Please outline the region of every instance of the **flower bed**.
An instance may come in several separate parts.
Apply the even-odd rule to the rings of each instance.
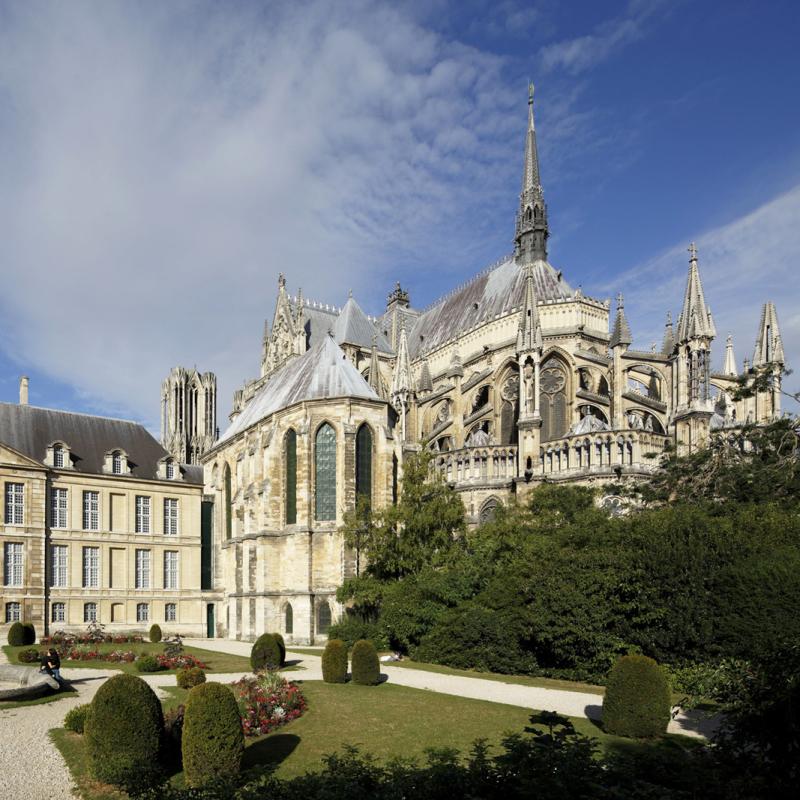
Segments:
[[[266,734],[302,715],[306,708],[305,698],[297,685],[288,681],[275,671],[251,677],[246,677],[232,684],[242,721],[244,735],[250,737]]]
[[[165,653],[156,654],[156,658],[161,668],[166,670],[181,669],[197,667],[204,670],[208,668],[205,663],[193,656],[185,653],[180,654],[175,656],[171,656]]]

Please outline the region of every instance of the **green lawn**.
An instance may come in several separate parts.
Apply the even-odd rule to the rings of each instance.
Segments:
[[[206,650],[194,647],[184,647],[184,652],[192,655],[204,662],[208,667],[207,671],[221,673],[242,673],[252,671],[247,657]],[[68,670],[72,668],[115,669],[134,674],[140,674],[133,663],[117,663],[101,661],[76,661],[64,660],[62,664],[62,670]],[[160,653],[164,651],[165,644],[161,643],[155,644],[147,642],[139,644],[101,644],[96,647],[102,652],[111,652],[115,650],[132,651],[138,655],[146,653]],[[10,663],[18,664],[16,654],[21,650],[30,649],[31,646],[13,647],[7,645],[3,647]],[[176,672],[172,670],[162,672],[157,674],[167,674]],[[41,651],[45,648],[38,646]]]
[[[322,757],[351,744],[384,760],[397,756],[422,759],[426,748],[451,747],[466,753],[477,738],[485,738],[494,749],[506,733],[523,731],[532,711],[512,706],[461,698],[389,684],[369,688],[352,684],[338,685],[313,681],[300,684],[308,702],[308,709],[304,715],[274,733],[247,742],[244,768],[272,766],[279,777],[288,778],[319,769]],[[84,800],[117,800],[118,794],[102,793],[102,789],[87,779],[82,738],[59,729],[52,734],[82,791]],[[573,722],[578,731],[596,739],[603,749],[654,749],[676,751],[697,746],[697,742],[681,736],[669,736],[652,743],[626,740],[604,734],[594,722],[576,717]],[[165,709],[185,701],[187,691],[170,686]],[[179,785],[183,780],[179,773],[171,779]]]

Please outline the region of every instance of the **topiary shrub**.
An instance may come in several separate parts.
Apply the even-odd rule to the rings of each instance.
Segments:
[[[198,685],[190,691],[185,708],[182,733],[182,756],[185,779],[188,786],[193,788],[234,779],[239,774],[244,748],[244,739],[238,706],[231,690],[222,684],[212,682]]]
[[[354,683],[364,685],[375,685],[379,682],[380,672],[378,654],[372,642],[368,640],[359,640],[354,645],[351,654],[351,665],[352,679]]]
[[[641,738],[660,736],[665,733],[670,719],[671,701],[669,684],[664,670],[651,658],[640,655],[626,655],[617,660],[608,675],[602,711],[603,727],[607,733],[626,737]]]
[[[160,627],[158,624],[154,624],[150,627],[149,634],[149,641],[152,643],[158,643],[162,641],[162,632]]]
[[[8,644],[15,647],[25,645],[26,632],[21,622],[14,622],[9,629],[7,634]]]
[[[189,689],[206,682],[206,676],[204,671],[198,667],[192,667],[179,670],[176,676],[177,685],[181,688],[185,689]]]
[[[42,655],[38,649],[34,648],[29,648],[18,652],[16,656],[18,663],[36,663],[40,662]]]
[[[86,746],[90,773],[97,780],[119,786],[131,793],[156,785],[162,776],[159,759],[163,725],[162,706],[152,689],[139,677],[123,673],[111,678],[99,688],[91,704],[91,710],[85,721]]]
[[[322,656],[322,665],[323,681],[330,683],[345,683],[347,674],[348,656],[346,644],[341,640],[333,639],[328,641]]]
[[[286,662],[286,651],[285,642],[283,636],[279,633],[273,633],[273,638],[274,637],[279,648],[280,654],[280,665],[281,667],[285,666]]]
[[[23,631],[23,645],[31,645],[35,644],[36,640],[36,635],[35,626],[31,622],[22,623]]]
[[[136,659],[135,664],[136,668],[139,672],[150,673],[160,671],[162,668],[157,658],[151,655],[143,655]]]
[[[87,703],[75,707],[66,713],[64,720],[64,727],[68,730],[78,734],[84,734],[86,721],[90,713],[91,708],[91,704]]]
[[[250,663],[254,672],[278,669],[281,665],[281,649],[274,635],[273,634],[265,633],[258,638],[251,649]]]

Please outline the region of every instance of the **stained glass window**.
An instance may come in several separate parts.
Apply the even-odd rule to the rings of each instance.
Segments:
[[[232,518],[231,495],[231,475],[229,466],[226,463],[224,470],[224,490],[223,511],[225,518],[225,526],[226,538],[229,539],[232,537]]]
[[[356,440],[356,490],[357,496],[364,496],[369,502],[372,494],[372,435],[368,424],[362,424],[357,431]]]
[[[331,610],[329,604],[324,600],[318,607],[317,633],[322,634],[327,634],[331,624]]]
[[[317,431],[315,442],[315,519],[320,521],[335,520],[336,516],[336,435],[332,426],[325,422]]]
[[[286,505],[286,524],[295,524],[297,520],[297,506],[296,501],[297,479],[297,449],[296,434],[294,430],[290,429],[286,435],[286,495],[285,499]]]

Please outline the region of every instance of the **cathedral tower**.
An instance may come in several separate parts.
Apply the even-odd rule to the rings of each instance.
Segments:
[[[199,374],[196,369],[187,370],[181,367],[174,367],[162,384],[161,401],[161,445],[181,463],[198,464],[201,455],[211,448],[218,437],[216,418],[216,376],[210,372]]]
[[[524,168],[520,205],[516,222],[515,245],[515,260],[522,265],[547,258],[547,241],[549,234],[547,219],[547,210],[544,199],[540,178],[533,109],[534,86],[529,84],[529,97],[528,128],[526,138]]]

